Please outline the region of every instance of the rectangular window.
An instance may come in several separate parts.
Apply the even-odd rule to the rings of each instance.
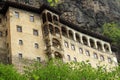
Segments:
[[[39,57],[37,57],[37,61],[40,62],[41,62],[41,58]]]
[[[22,32],[22,27],[17,25],[17,32]]]
[[[68,59],[69,62],[71,60],[70,55],[67,55]]]
[[[0,37],[2,37],[2,31],[0,31]]]
[[[0,17],[0,23],[2,23],[2,19]]]
[[[72,44],[71,45],[71,49],[74,50],[75,50],[75,46]]]
[[[34,22],[34,16],[30,16],[30,21],[33,22]]]
[[[34,46],[37,50],[39,47],[38,43],[35,43]]]
[[[19,53],[18,55],[19,59],[22,59],[23,55],[22,57],[22,53]]]
[[[19,40],[19,45],[23,45],[23,41],[21,40]]]
[[[15,12],[15,17],[18,18],[19,18],[19,12]]]
[[[33,35],[38,36],[38,30],[34,29],[33,30]]]

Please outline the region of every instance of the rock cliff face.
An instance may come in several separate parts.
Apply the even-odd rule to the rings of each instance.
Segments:
[[[120,0],[63,0],[63,2],[62,2],[59,4],[58,4],[57,8],[63,13],[61,17],[65,17],[66,19],[67,20],[74,23],[80,25],[78,26],[85,27],[86,29],[97,30],[97,32],[100,28],[98,27],[100,27],[106,22],[112,22],[112,21],[116,22],[120,22]]]
[[[65,19],[86,29],[89,29],[95,31],[100,32],[101,26],[106,22],[120,22],[120,0],[58,0],[61,2],[55,7],[62,12],[61,18],[62,17],[66,18]],[[47,3],[47,0],[8,0],[9,1],[14,1],[29,5],[38,7],[42,4],[40,3]],[[5,1],[7,1],[5,0],[3,0]]]

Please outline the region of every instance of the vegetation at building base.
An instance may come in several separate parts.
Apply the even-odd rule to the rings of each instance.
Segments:
[[[110,72],[106,72],[103,67],[100,67],[97,69],[92,68],[90,65],[83,63],[72,62],[70,63],[63,63],[62,61],[56,60],[53,60],[49,61],[50,62],[44,64],[36,63],[30,66],[26,67],[25,68],[24,73],[22,74],[17,73],[15,69],[10,65],[6,65],[0,64],[0,80],[120,80],[120,67],[116,68],[114,71]]]

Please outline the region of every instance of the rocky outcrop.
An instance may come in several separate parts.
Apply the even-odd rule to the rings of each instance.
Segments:
[[[61,17],[65,17],[66,19],[67,20],[76,24],[82,27],[85,27],[87,29],[94,30],[98,29],[96,30],[99,32],[98,30],[101,29],[98,27],[100,27],[106,22],[112,22],[110,21],[119,22],[120,20],[120,1],[116,0],[64,0],[64,2],[63,2],[59,4],[58,4],[57,8],[63,13]]]

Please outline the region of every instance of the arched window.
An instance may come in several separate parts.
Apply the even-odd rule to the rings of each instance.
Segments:
[[[46,18],[46,14],[44,12],[42,15],[43,24],[44,23],[47,21]]]
[[[67,30],[65,27],[62,27],[62,35],[66,37],[68,37]]]
[[[55,54],[54,52],[55,58],[60,59],[62,58],[62,56],[59,52],[55,52]]]
[[[76,39],[76,41],[80,43],[80,38],[79,34],[76,33],[75,35]]]
[[[44,25],[43,28],[43,32],[44,36],[47,36],[49,33],[48,29],[48,25]]]
[[[53,47],[55,47],[59,49],[61,48],[61,44],[60,44],[59,40],[53,38],[52,43]]]
[[[49,30],[51,34],[54,34],[54,29],[53,25],[49,24]]]
[[[97,59],[98,59],[98,57],[97,53],[93,53],[94,58]]]
[[[104,61],[104,56],[102,55],[100,55],[100,60],[103,61]]]
[[[107,53],[109,50],[109,46],[106,44],[104,44],[104,48]]]
[[[88,45],[88,41],[86,37],[84,36],[82,37],[83,43],[84,45]]]
[[[70,29],[69,31],[69,38],[73,40],[74,40],[73,33]]]
[[[54,14],[53,19],[54,21],[58,21],[57,15],[56,17]]]
[[[52,16],[48,11],[47,15],[48,21],[52,22]]]
[[[58,20],[57,16],[54,15],[53,18],[54,24],[58,25]]]
[[[90,46],[93,48],[95,48],[95,43],[93,39],[90,39]]]
[[[98,50],[102,50],[102,45],[98,40],[97,45]]]
[[[60,37],[60,32],[59,28],[55,27],[55,32],[56,36]]]

